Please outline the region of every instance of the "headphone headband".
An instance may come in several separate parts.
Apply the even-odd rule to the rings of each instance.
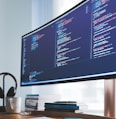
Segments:
[[[14,75],[8,72],[3,72],[1,73],[0,74],[0,75],[7,76],[8,75],[12,77],[14,79],[15,83],[15,89],[17,89],[17,81]]]

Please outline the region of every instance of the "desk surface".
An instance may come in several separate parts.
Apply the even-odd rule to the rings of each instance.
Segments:
[[[10,114],[0,113],[0,119],[25,119],[34,118],[34,116],[23,116],[19,114]]]
[[[0,113],[0,119],[32,119],[36,118],[37,119],[37,116],[39,118],[40,116],[40,119],[43,117],[46,117],[43,115],[44,116],[40,115],[42,116],[36,115],[28,115],[16,114],[12,114],[4,113]],[[52,118],[55,119],[63,119],[61,118]]]
[[[76,118],[89,119],[114,119],[116,118],[111,118],[100,116],[92,115],[77,113],[67,112],[63,112],[49,111],[36,111],[32,112],[30,114],[26,115],[25,116],[25,112],[22,116],[22,114],[12,114],[4,113],[0,113],[0,119],[27,119],[36,118],[37,119],[37,117],[50,117],[54,119],[63,119],[65,117],[72,117]]]

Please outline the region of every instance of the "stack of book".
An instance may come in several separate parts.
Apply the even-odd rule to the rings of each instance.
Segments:
[[[47,102],[49,103],[45,103],[44,108],[45,106],[45,111],[61,111],[72,112],[76,112],[74,111],[78,112],[77,111],[79,112],[79,107],[76,102],[70,101],[71,102],[67,102],[63,101],[64,102],[60,101],[62,102],[57,102],[51,103]]]

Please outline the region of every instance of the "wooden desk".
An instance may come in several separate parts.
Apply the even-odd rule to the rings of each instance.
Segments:
[[[92,115],[77,113],[67,112],[63,112],[49,111],[33,111],[35,112],[30,112],[32,113],[28,115],[14,114],[0,113],[0,119],[28,119],[40,117],[50,117],[56,119],[63,119],[65,117],[72,117],[76,118],[89,119],[114,119],[116,118],[111,118],[100,116]]]
[[[36,116],[23,116],[19,114],[12,114],[0,113],[0,119],[25,119],[34,118]]]
[[[37,119],[37,117],[41,117],[39,118],[44,117],[46,116],[39,114],[41,115],[28,115],[16,114],[12,114],[4,113],[0,113],[0,119],[27,119],[36,118]],[[56,119],[63,119],[61,118],[53,118]]]
[[[61,119],[65,117],[72,117],[76,118],[89,119],[116,119],[114,118],[106,117],[102,116],[92,115],[80,113],[67,112],[53,111],[34,111],[30,114],[33,116],[43,116],[55,118],[61,118]]]

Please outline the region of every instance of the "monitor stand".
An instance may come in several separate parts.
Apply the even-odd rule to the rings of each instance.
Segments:
[[[104,83],[105,97],[104,110],[105,108],[104,115],[104,116],[111,117],[112,117],[116,118],[116,99],[115,101],[116,93],[116,78],[112,79],[106,79]]]

